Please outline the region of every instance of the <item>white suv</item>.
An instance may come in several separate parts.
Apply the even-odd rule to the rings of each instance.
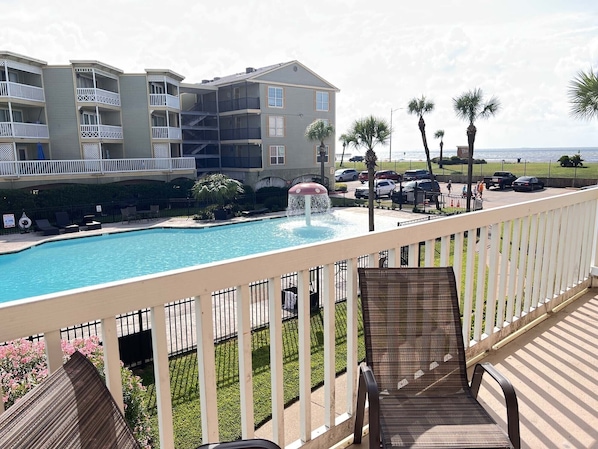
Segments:
[[[387,179],[377,179],[374,182],[375,199],[385,196],[390,197],[392,193],[395,189],[396,185],[393,180]],[[367,186],[363,188],[359,188],[355,190],[355,198],[368,198],[369,190]]]

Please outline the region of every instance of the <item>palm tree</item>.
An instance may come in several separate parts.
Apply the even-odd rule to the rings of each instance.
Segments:
[[[426,100],[425,95],[420,98],[414,98],[408,103],[407,110],[408,114],[419,116],[418,126],[421,134],[426,156],[427,164],[431,179],[434,179],[431,162],[430,153],[427,142],[425,130],[425,123],[423,115],[434,110],[434,102]],[[440,211],[440,206],[438,198],[436,196],[436,208]]]
[[[343,167],[343,163],[345,152],[346,147],[349,143],[349,136],[346,135],[348,134],[341,134],[341,135],[339,138],[339,139],[342,143],[343,150],[342,152],[340,164],[340,167]]]
[[[203,202],[207,202],[215,204],[221,209],[228,202],[232,201],[240,194],[245,192],[240,182],[223,174],[211,174],[201,178],[195,182],[191,190],[193,197],[197,200]],[[220,219],[227,213],[215,212],[215,218]]]
[[[580,71],[575,78],[571,81],[569,89],[569,100],[571,104],[571,115],[577,118],[586,119],[598,118],[598,71],[594,72],[591,68],[588,72]]]
[[[374,199],[375,195],[374,188],[374,174],[377,158],[374,148],[377,144],[385,144],[390,136],[390,128],[386,120],[374,117],[374,115],[355,121],[346,136],[349,144],[353,145],[356,149],[361,147],[366,149],[365,158],[365,163],[368,170],[368,195],[369,231],[374,231]]]
[[[327,179],[324,175],[324,159],[326,155],[326,147],[324,140],[328,138],[334,134],[334,127],[326,121],[322,119],[317,119],[306,127],[305,136],[309,141],[315,141],[320,143],[319,148],[319,156],[321,167],[320,182],[325,185],[327,185]]]
[[[440,147],[439,168],[443,168],[443,138],[445,133],[444,130],[437,130],[434,135],[435,139],[440,139],[439,147]]]
[[[466,212],[471,211],[472,182],[473,172],[473,157],[475,137],[477,130],[474,123],[478,118],[486,118],[495,115],[500,107],[500,102],[496,97],[492,97],[489,101],[483,102],[483,91],[478,88],[467,92],[456,98],[453,98],[453,105],[457,117],[469,121],[469,125],[467,129],[468,145],[468,173],[467,182],[468,186],[467,193]]]

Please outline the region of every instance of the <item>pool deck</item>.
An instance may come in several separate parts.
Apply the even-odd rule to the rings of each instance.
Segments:
[[[258,216],[247,216],[235,217],[228,220],[221,220],[197,221],[190,217],[169,217],[128,222],[102,223],[102,229],[81,231],[74,233],[63,233],[51,236],[44,236],[37,232],[20,233],[0,235],[0,254],[17,252],[42,243],[58,240],[83,237],[144,229],[161,228],[197,228],[209,226],[219,226],[232,223],[253,221],[286,216],[285,212],[263,213]],[[381,209],[375,209],[376,215],[383,215],[395,217],[399,223],[423,217],[408,211],[404,211]],[[367,208],[360,207],[340,208],[340,211],[361,214],[367,214]]]

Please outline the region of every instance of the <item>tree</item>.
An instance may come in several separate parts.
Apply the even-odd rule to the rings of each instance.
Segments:
[[[575,167],[582,167],[583,165],[583,160],[579,154],[574,154],[576,155],[571,156],[570,161],[574,168]]]
[[[560,157],[557,162],[559,162],[561,167],[571,167],[572,165],[571,159],[568,155],[564,155]]]
[[[419,116],[418,126],[421,134],[427,162],[428,169],[431,179],[434,179],[431,162],[430,153],[427,142],[425,130],[425,123],[423,115],[434,110],[434,102],[426,100],[425,95],[420,98],[414,98],[408,103],[407,110],[408,114]],[[436,208],[440,211],[440,206],[438,198],[436,196]]]
[[[240,182],[222,174],[211,174],[201,178],[195,182],[191,190],[193,196],[197,201],[212,203],[221,207],[235,199],[240,194],[245,192]]]
[[[320,181],[322,184],[326,184],[324,173],[324,159],[326,155],[326,147],[324,140],[330,137],[334,134],[334,127],[326,121],[322,119],[317,119],[306,128],[305,137],[310,141],[315,141],[320,143],[319,148],[319,156],[321,167]]]
[[[361,147],[366,149],[365,160],[365,164],[368,170],[368,201],[369,223],[369,231],[374,231],[374,199],[375,195],[374,186],[374,174],[377,160],[377,156],[373,148],[378,144],[385,144],[388,140],[390,136],[390,128],[386,120],[371,116],[364,118],[356,120],[346,135],[348,143],[354,146],[356,149]]]
[[[349,143],[349,136],[346,134],[341,134],[340,138],[339,138],[342,143],[343,150],[342,153],[341,157],[340,166],[341,168],[343,165],[343,163],[345,152],[346,147]]]
[[[443,138],[445,133],[444,130],[437,130],[434,135],[435,139],[440,139],[439,147],[440,147],[439,165],[439,169],[443,167]]]
[[[580,71],[575,78],[571,81],[568,94],[571,105],[571,115],[577,118],[586,119],[598,118],[598,71],[594,72],[591,68],[588,72]]]
[[[477,130],[474,123],[477,119],[487,118],[496,114],[500,107],[500,102],[495,96],[486,102],[483,101],[483,93],[481,89],[477,88],[469,91],[456,98],[453,98],[453,106],[457,117],[468,121],[469,125],[467,129],[468,145],[468,171],[467,182],[468,186],[467,193],[466,210],[468,213],[471,209],[472,184],[473,172],[473,162],[474,144]]]

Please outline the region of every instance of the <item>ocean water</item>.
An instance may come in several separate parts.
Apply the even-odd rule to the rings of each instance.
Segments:
[[[484,159],[488,162],[499,162],[503,160],[506,162],[517,162],[517,158],[521,158],[521,162],[555,162],[563,155],[573,156],[575,154],[579,154],[585,163],[594,163],[598,162],[598,147],[570,147],[568,148],[518,148],[492,149],[474,148],[474,157],[477,159]],[[392,161],[416,161],[425,160],[425,153],[423,149],[403,151],[393,151],[392,156]],[[457,155],[457,149],[445,147],[443,151],[443,157],[448,158]],[[379,158],[384,161],[388,161],[388,152],[383,149],[376,151]],[[431,157],[439,157],[439,147],[430,146]],[[352,152],[356,155],[362,155],[366,152]],[[340,162],[340,153],[335,156]],[[351,157],[345,154],[345,160]]]

